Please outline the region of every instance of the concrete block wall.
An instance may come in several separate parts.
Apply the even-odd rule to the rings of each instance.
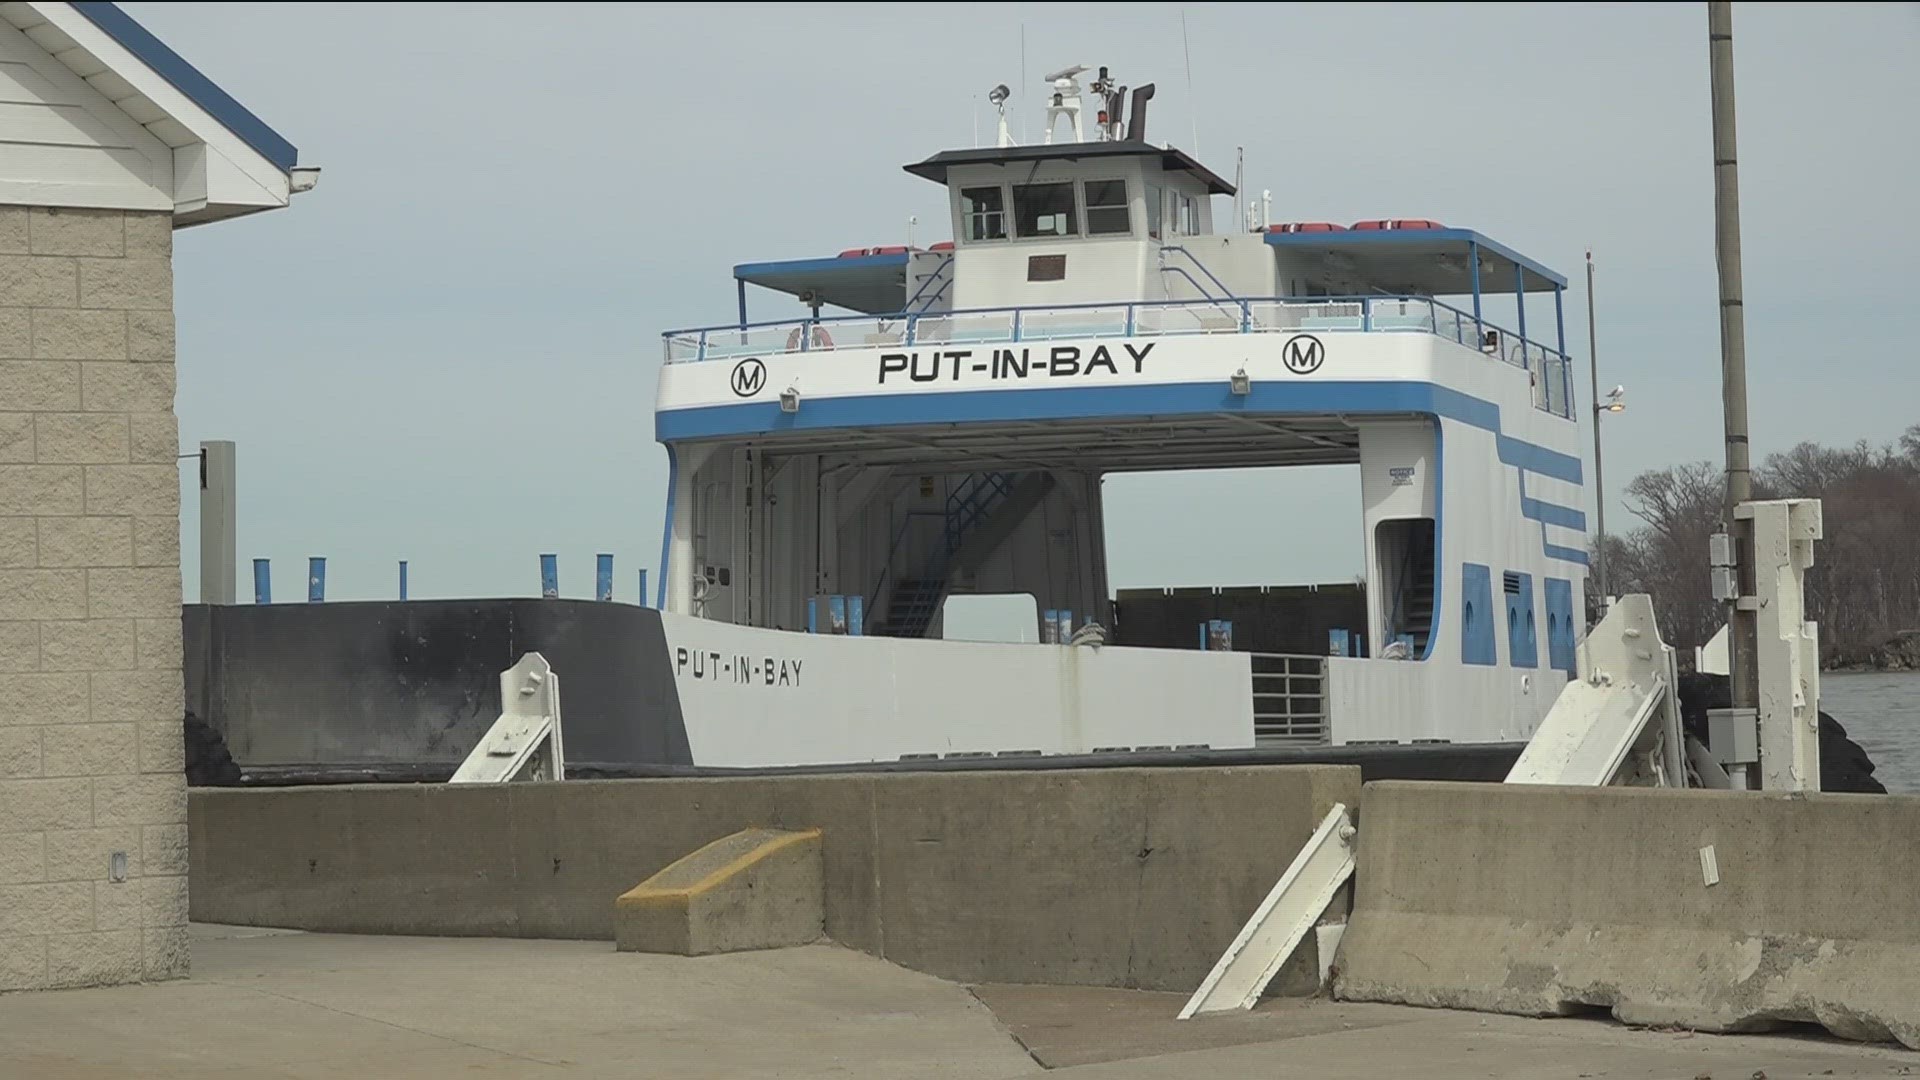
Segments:
[[[186,798],[183,775],[178,489],[170,213],[0,206],[0,991],[134,982],[183,976],[187,969]],[[115,852],[125,854],[125,881],[109,880]]]
[[[1357,803],[1361,770],[1351,765],[818,775],[486,785],[400,785],[192,791],[193,915],[203,921],[339,932],[613,939],[615,899],[684,855],[742,828],[821,829],[826,933],[834,941],[937,976],[967,982],[1055,983],[1188,991],[1197,986],[1334,802]],[[1276,979],[1276,993],[1310,993],[1318,986],[1314,955],[1301,955]]]
[[[1604,1010],[1625,1023],[1713,1031],[1763,1031],[1789,1024],[1818,1024],[1840,1038],[1897,1041],[1920,1050],[1920,895],[1913,887],[1914,837],[1920,834],[1920,797],[1381,782],[1364,789],[1352,919],[1339,948],[1337,997],[1540,1016]],[[1712,875],[1700,853],[1712,851]]]

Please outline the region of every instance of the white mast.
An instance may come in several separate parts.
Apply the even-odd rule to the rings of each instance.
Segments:
[[[1235,216],[1242,219],[1242,228],[1248,227],[1244,220],[1245,214],[1243,207],[1245,201],[1243,191],[1245,185],[1244,166],[1244,147],[1236,147],[1236,164],[1234,188],[1234,198]]]

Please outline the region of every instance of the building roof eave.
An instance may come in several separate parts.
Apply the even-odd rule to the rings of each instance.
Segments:
[[[295,193],[312,188],[318,169],[300,166],[297,148],[111,2],[38,2],[0,5],[0,18],[45,51],[49,63],[87,85],[134,135],[147,140],[159,155],[140,185],[71,183],[49,197],[62,199],[64,205],[136,208],[172,206],[176,228],[285,207]]]
[[[1172,147],[1158,147],[1144,141],[1115,140],[1111,141],[1020,145],[1007,147],[986,147],[945,151],[902,168],[911,174],[945,185],[950,167],[973,165],[1021,165],[1055,160],[1070,161],[1108,157],[1157,157],[1163,171],[1187,173],[1207,185],[1208,194],[1233,195],[1234,186],[1182,151]]]

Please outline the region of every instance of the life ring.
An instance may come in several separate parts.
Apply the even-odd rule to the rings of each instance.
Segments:
[[[830,349],[834,347],[833,339],[825,328],[818,325],[813,325],[811,347],[817,349]],[[792,330],[787,341],[787,351],[792,352],[801,350],[803,335],[807,328],[803,326]]]

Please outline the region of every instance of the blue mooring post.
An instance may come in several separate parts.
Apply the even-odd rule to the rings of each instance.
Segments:
[[[270,559],[256,558],[253,562],[253,571],[255,603],[259,605],[266,605],[271,603],[270,577]]]
[[[539,556],[540,564],[541,596],[545,598],[558,598],[557,555],[553,554],[543,554]]]
[[[308,602],[313,603],[324,602],[326,563],[325,557],[311,557],[309,561],[308,592]]]
[[[596,558],[596,576],[595,599],[600,602],[611,602],[613,598],[613,589],[614,555],[601,552]]]
[[[644,608],[649,606],[648,593],[648,574],[646,568],[639,568],[638,573],[638,605]]]
[[[408,560],[400,560],[398,564],[398,599],[405,602],[408,598]]]

